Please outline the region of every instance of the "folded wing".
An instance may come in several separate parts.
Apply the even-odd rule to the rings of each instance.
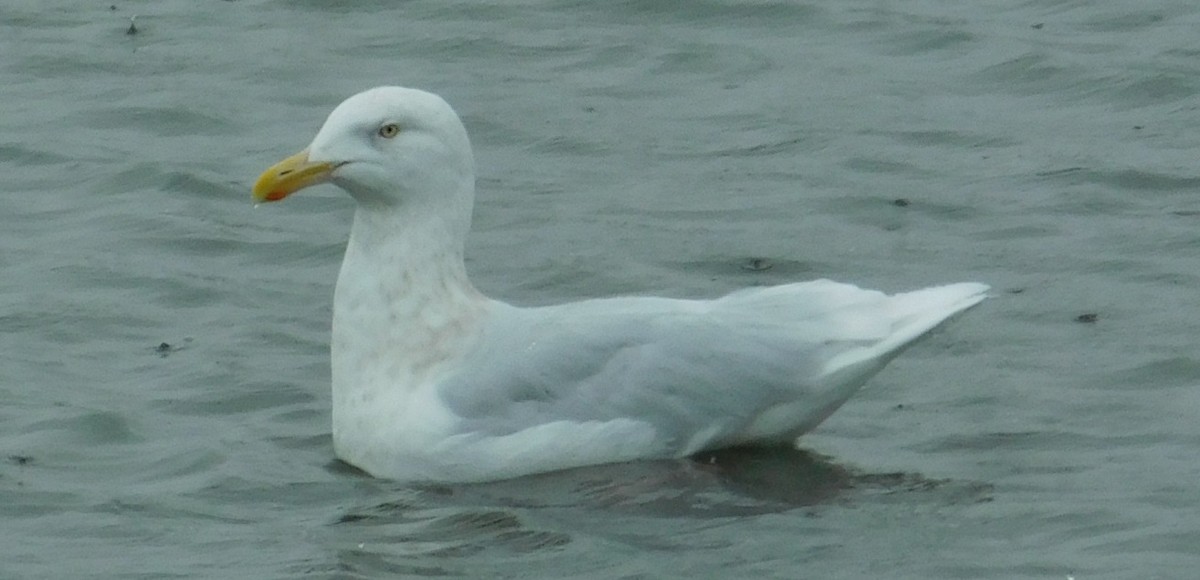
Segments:
[[[967,283],[926,289],[893,296],[826,280],[743,290],[712,301],[635,298],[593,300],[551,307],[523,309],[500,305],[480,340],[464,359],[472,362],[441,383],[440,392],[450,410],[462,418],[468,431],[497,438],[555,423],[558,435],[570,433],[570,422],[600,430],[623,426],[644,441],[649,436],[659,456],[685,456],[704,449],[744,443],[789,441],[820,423],[906,346],[949,317],[983,300],[986,285]]]

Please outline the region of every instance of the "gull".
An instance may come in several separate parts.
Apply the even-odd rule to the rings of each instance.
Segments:
[[[707,450],[738,446],[790,444],[822,422],[899,353],[942,322],[986,298],[986,284],[956,283],[892,295],[825,280],[743,289],[709,301],[651,297],[608,297],[534,308],[519,307],[485,297],[470,282],[464,264],[464,247],[471,220],[475,191],[474,159],[466,130],[454,110],[439,96],[411,88],[379,87],[354,95],[335,108],[308,147],[264,171],[252,189],[256,202],[277,201],[311,186],[330,182],[350,195],[357,206],[334,294],[331,344],[332,436],[336,456],[374,476],[405,481],[480,482],[590,465],[656,458],[682,458]]]

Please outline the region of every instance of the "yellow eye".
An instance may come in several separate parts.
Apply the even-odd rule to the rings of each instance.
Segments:
[[[397,124],[393,123],[383,125],[379,130],[378,133],[381,137],[390,139],[396,136],[400,132],[400,128]]]

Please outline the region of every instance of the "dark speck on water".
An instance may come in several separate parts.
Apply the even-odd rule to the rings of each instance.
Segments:
[[[186,348],[186,346],[182,346],[163,341],[158,345],[153,348],[154,352],[163,357]],[[192,336],[182,338],[184,344],[190,343],[194,340]]]
[[[126,35],[136,35],[139,31],[136,25],[136,20],[137,16],[135,15],[131,17],[129,26],[126,31]],[[115,5],[113,8],[115,9]]]
[[[1078,315],[1075,319],[1076,321],[1082,323],[1095,323],[1098,319],[1098,313],[1085,313]]]
[[[903,198],[898,198],[894,200],[893,199],[892,204],[899,207],[906,207],[910,205],[910,200]]]
[[[774,265],[769,259],[763,258],[750,258],[743,263],[742,268],[751,271],[765,271],[771,269]]]

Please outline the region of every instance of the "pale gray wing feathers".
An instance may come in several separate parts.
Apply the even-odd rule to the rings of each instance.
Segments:
[[[949,316],[982,300],[985,285],[961,284],[891,296],[825,280],[741,291],[708,302],[651,298],[618,298],[531,309],[503,308],[468,358],[472,365],[445,380],[441,390],[447,405],[480,432],[501,435],[551,420],[602,421],[620,418],[642,420],[654,426],[667,445],[681,445],[700,431],[715,429],[735,433],[769,409],[812,400],[814,413],[828,414],[899,350]],[[801,412],[795,421],[797,426],[815,420]]]

